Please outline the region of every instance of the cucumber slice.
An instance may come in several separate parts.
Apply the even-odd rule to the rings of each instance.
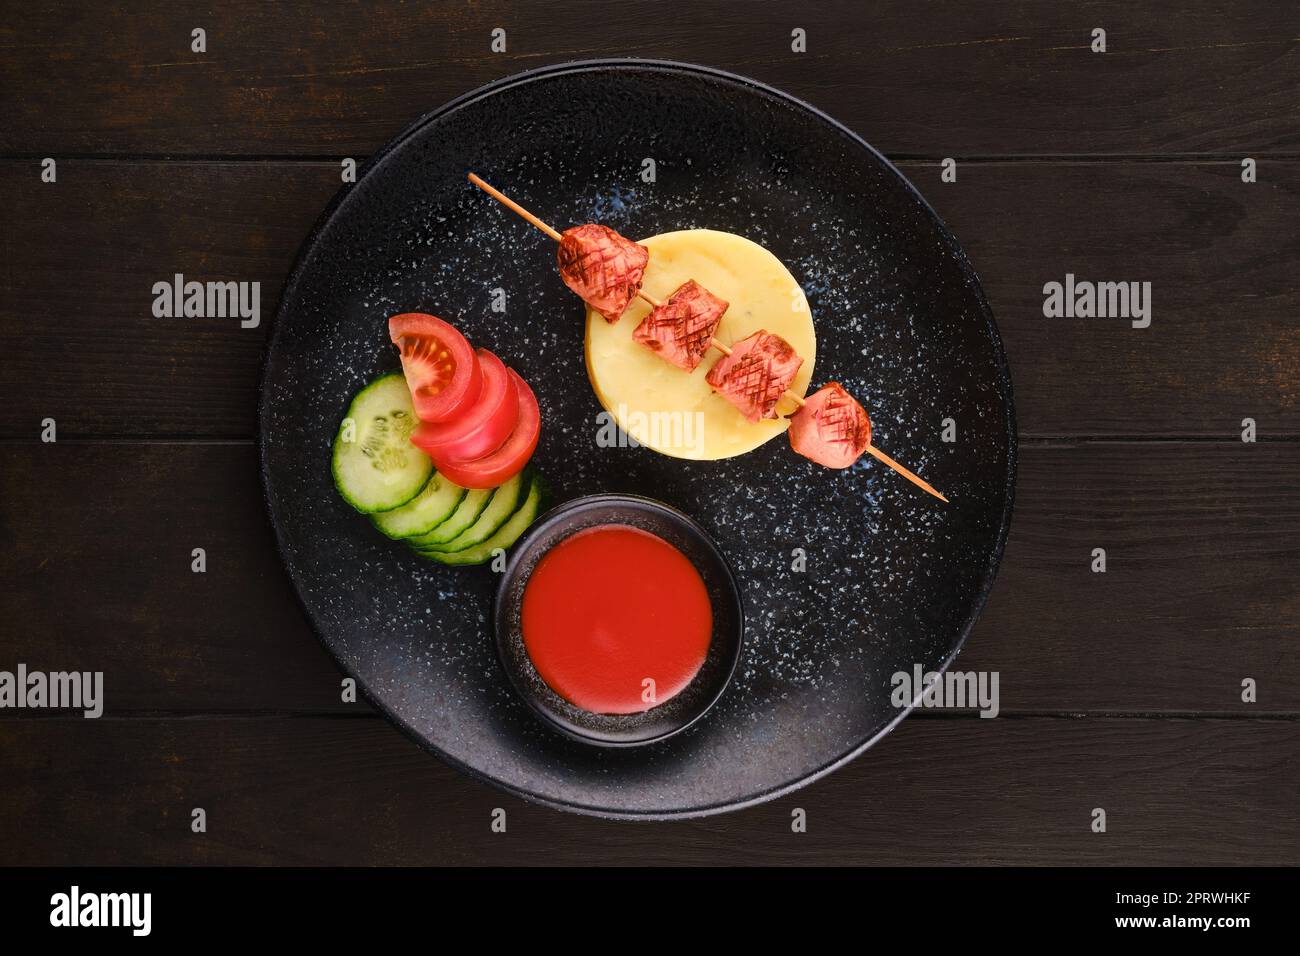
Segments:
[[[332,458],[332,472],[336,486],[344,499],[359,512],[368,513],[396,509],[415,497],[425,485],[433,468],[430,459],[408,441],[417,423],[408,387],[401,373],[393,373],[375,380],[354,396],[334,442]]]
[[[540,478],[534,477],[531,482],[528,493],[521,507],[492,535],[481,543],[456,552],[443,553],[435,552],[424,552],[426,556],[446,565],[462,566],[487,563],[497,548],[506,549],[512,546],[536,518],[540,510],[544,489]]]
[[[474,546],[486,540],[503,525],[523,503],[532,477],[526,471],[518,473],[496,489],[489,504],[475,522],[454,538],[435,545],[416,545],[417,550],[435,552],[455,552]]]
[[[406,542],[417,548],[433,547],[454,539],[463,531],[473,525],[494,497],[495,489],[471,489],[461,500],[454,512],[444,521],[425,534],[409,537]]]
[[[453,483],[435,471],[429,478],[423,489],[409,502],[393,510],[375,513],[371,517],[377,528],[388,537],[397,539],[426,534],[451,516],[467,493],[467,489]]]

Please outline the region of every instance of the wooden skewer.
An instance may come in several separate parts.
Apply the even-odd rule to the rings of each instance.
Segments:
[[[923,490],[947,503],[947,498],[918,476],[897,462],[873,445],[868,444],[865,450],[883,464],[892,469]]]
[[[468,175],[468,180],[502,204],[558,242],[562,239],[561,234],[539,218],[487,183],[471,171]]]
[[[470,182],[556,241],[562,240],[561,234],[547,223],[493,187],[474,173],[470,171],[468,178]],[[643,290],[638,290],[637,295],[653,307],[658,309],[663,303]],[[729,356],[733,350],[715,338],[710,337],[710,345]],[[801,408],[805,403],[801,396],[787,390],[783,395],[793,401]]]
[[[471,171],[467,176],[470,182],[556,241],[560,241],[562,237],[560,233],[544,221],[490,185]],[[947,503],[947,498],[918,476],[869,443],[865,450],[883,464],[892,469],[924,491]],[[639,289],[637,296],[655,308],[661,307],[661,301]],[[803,398],[790,390],[785,390],[783,397],[790,399],[801,408],[806,404]],[[729,356],[732,350],[715,338],[710,338],[710,345]]]
[[[561,241],[562,235],[547,223],[493,187],[474,173],[470,171],[468,178],[470,182],[556,241]],[[661,301],[639,289],[637,295],[656,309],[662,305]],[[731,349],[715,338],[711,338],[710,344],[727,355],[731,355]],[[786,392],[787,396],[795,400],[801,407],[804,403],[799,396]]]

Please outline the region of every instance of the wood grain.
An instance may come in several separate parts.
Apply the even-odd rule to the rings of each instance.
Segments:
[[[41,418],[55,417],[62,435],[249,437],[252,433],[261,358],[278,295],[297,248],[339,184],[339,168],[239,164],[65,163],[55,185],[42,185],[29,164],[4,164],[2,178],[17,204],[5,236],[5,284],[0,296],[0,347],[7,357],[0,370],[0,391],[21,403],[0,433],[35,438]],[[190,279],[260,281],[262,324],[245,330],[236,319],[159,319],[152,316],[153,285],[180,272]]]
[[[0,22],[0,152],[27,154],[251,154],[350,155],[371,153],[414,118],[490,80],[549,63],[606,56],[669,58],[721,67],[770,83],[831,112],[887,152],[930,155],[1223,153],[1252,155],[1296,150],[1297,33],[1291,6],[1264,0],[1192,7],[1172,0],[1141,4],[1104,0],[1076,9],[1047,0],[938,7],[923,15],[908,1],[795,3],[693,2],[687,15],[668,15],[652,0],[522,4],[507,2],[371,5],[332,0],[292,5],[176,3],[155,6],[147,17],[125,4],[67,4],[46,0]],[[191,52],[191,31],[200,26],[207,32],[207,53]],[[1107,30],[1107,53],[1090,52],[1093,28]],[[491,30],[507,30],[507,52],[491,52]],[[807,31],[807,53],[791,52],[792,29]]]
[[[1159,436],[1238,437],[1243,417],[1255,417],[1261,437],[1300,436],[1300,294],[1294,263],[1300,255],[1300,161],[1261,163],[1259,183],[1243,184],[1235,163],[963,163],[956,184],[941,184],[934,163],[903,164],[957,234],[980,274],[1003,335],[1013,375],[1020,429],[1027,436]],[[261,353],[282,282],[311,224],[340,184],[338,165],[321,163],[144,163],[64,162],[57,185],[41,185],[35,163],[0,162],[0,189],[16,199],[5,236],[4,284],[0,291],[0,393],[0,437],[35,438],[45,417],[54,417],[66,437],[251,437]],[[1124,319],[1044,319],[1042,285],[1069,272],[1082,279],[1153,282],[1152,327],[1134,330]],[[262,327],[244,330],[235,319],[154,319],[152,286],[179,271],[191,279],[261,281]]]
[[[1058,712],[1213,713],[1300,712],[1300,586],[1293,571],[1300,563],[1300,444],[1116,443],[1022,445],[1014,517],[1004,562],[988,605],[956,666],[964,670],[999,670],[1004,707]],[[1249,677],[1268,690],[1253,705],[1241,702],[1242,679]],[[1091,571],[1095,547],[1106,550],[1107,572]]]
[[[450,770],[380,718],[314,718],[243,720],[0,720],[0,773],[7,782],[7,812],[0,816],[0,864],[364,864],[559,865],[767,864],[1295,864],[1300,726],[1294,720],[1068,720],[1043,718],[987,719],[909,719],[873,749],[825,779],[778,801],[720,817],[677,823],[605,822],[530,805]],[[191,809],[206,810],[207,833],[190,832]],[[790,832],[793,807],[807,811],[807,833]],[[491,812],[506,809],[507,832],[490,833]],[[1107,833],[1091,833],[1092,809],[1107,812]]]
[[[1293,571],[1300,559],[1300,443],[1155,443],[1033,444],[1022,449],[1016,510],[1005,560],[990,601],[957,667],[1000,672],[1001,707],[1008,713],[1133,713],[1300,714],[1300,590]],[[255,450],[245,443],[62,443],[0,445],[0,594],[9,626],[0,640],[0,661],[24,661],[34,668],[105,670],[110,712],[260,713],[355,712],[365,706],[339,702],[339,673],[304,621],[276,558],[261,504]],[[1258,683],[1258,703],[1241,702],[1241,681],[1248,676]],[[1107,573],[1089,571],[1095,546],[1107,550]],[[207,573],[191,572],[191,550],[206,548]]]
[[[59,443],[51,445],[0,445],[0,486],[9,497],[0,507],[0,560],[4,614],[15,623],[0,639],[0,661],[25,662],[33,669],[105,671],[106,695],[113,710],[204,712],[368,709],[340,703],[342,674],[306,624],[279,560],[261,501],[255,450],[249,444]],[[206,572],[192,571],[193,549],[205,549]]]

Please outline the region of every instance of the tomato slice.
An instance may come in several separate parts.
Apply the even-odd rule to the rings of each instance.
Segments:
[[[486,456],[471,460],[454,460],[431,452],[430,456],[439,472],[451,481],[463,487],[481,489],[497,487],[523,469],[535,451],[540,433],[540,410],[533,392],[523,379],[512,370],[507,372],[516,385],[518,420],[513,431],[500,447]]]
[[[390,339],[399,348],[404,374],[411,392],[415,413],[422,421],[439,422],[451,419],[471,406],[477,398],[481,384],[481,373],[474,352],[465,337],[450,324],[434,316],[422,313],[404,313],[389,318]]]
[[[459,460],[477,458],[488,454],[501,445],[514,429],[518,415],[517,388],[503,363],[490,351],[479,349],[475,351],[483,380],[476,402],[451,420],[440,422],[422,422],[411,436],[411,442],[428,454]]]

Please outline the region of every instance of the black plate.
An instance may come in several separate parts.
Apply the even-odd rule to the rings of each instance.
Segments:
[[[699,525],[678,510],[643,496],[603,494],[574,499],[542,516],[513,548],[494,600],[494,630],[499,660],[517,690],[544,720],[581,741],[604,746],[642,746],[658,742],[684,730],[703,717],[723,693],[735,671],[743,645],[744,616],[738,586],[724,556]],[[523,637],[522,616],[523,595],[535,567],[551,548],[579,531],[605,525],[624,525],[642,529],[672,544],[693,563],[710,598],[713,625],[707,657],[698,674],[679,694],[641,713],[620,715],[592,713],[572,705],[546,683],[528,656]]]
[[[373,158],[355,184],[340,193],[310,236],[286,285],[265,361],[260,408],[261,473],[282,557],[308,616],[328,648],[387,716],[451,763],[525,796],[569,809],[611,816],[664,817],[714,812],[773,797],[832,769],[869,746],[904,715],[890,703],[893,672],[943,668],[960,649],[991,587],[1010,516],[1016,448],[1011,388],[998,333],[974,272],[949,232],[901,174],[853,133],[808,106],[755,82],[690,65],[624,61],[569,64],[503,80],[426,116]],[[568,738],[537,721],[495,661],[489,612],[497,578],[487,569],[442,569],[379,535],[333,492],[329,468],[329,444],[354,390],[399,362],[384,330],[387,314],[427,310],[456,322],[474,343],[496,351],[531,383],[542,406],[544,435],[535,460],[559,501],[600,492],[647,494],[688,513],[715,540],[737,574],[747,615],[745,649],[729,691],[705,719],[665,742],[631,750],[598,749]],[[838,379],[863,401],[875,424],[875,444],[927,477],[953,500],[946,508],[865,456],[847,473],[813,466],[779,438],[740,458],[692,464],[639,448],[597,448],[597,403],[585,375],[582,306],[556,275],[554,243],[466,184],[471,168],[559,227],[598,219],[634,238],[694,226],[738,232],[764,245],[788,265],[810,298],[819,339],[814,383]],[[644,158],[656,160],[657,182],[640,179]],[[493,289],[506,290],[507,312],[492,312]],[[941,442],[943,419],[956,422],[956,443]]]

